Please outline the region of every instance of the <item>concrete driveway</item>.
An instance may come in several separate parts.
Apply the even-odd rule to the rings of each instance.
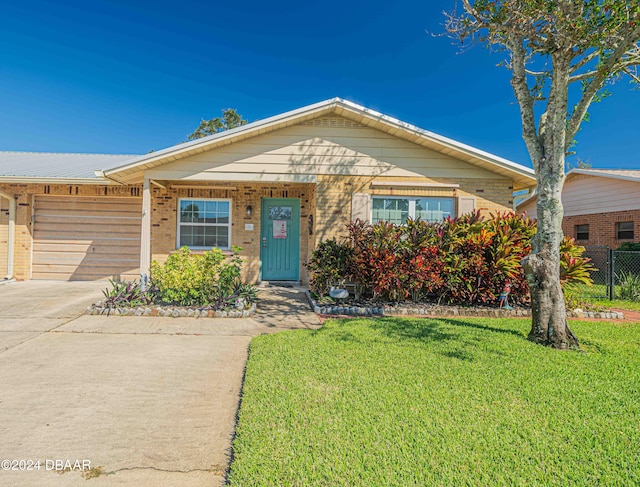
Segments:
[[[87,306],[98,299],[106,283],[30,281],[0,285],[0,462],[0,485],[14,486],[124,485],[147,486],[216,486],[224,484],[248,347],[251,337],[262,333],[297,328],[316,328],[320,323],[304,303],[302,294],[292,290],[280,291],[262,290],[261,313],[252,319],[211,319],[89,316],[81,314]],[[19,470],[39,460],[40,470]],[[14,470],[7,470],[5,460],[13,461]],[[72,467],[72,471],[60,472],[65,466]]]

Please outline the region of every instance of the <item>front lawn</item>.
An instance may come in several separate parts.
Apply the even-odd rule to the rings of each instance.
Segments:
[[[586,301],[592,305],[600,308],[613,309],[617,309],[635,311],[640,311],[640,302],[634,301],[617,299],[613,300],[592,298],[588,298]]]
[[[279,486],[540,485],[640,485],[640,324],[618,324],[595,322],[571,322],[586,352],[561,352],[535,345],[525,339],[531,322],[512,319],[382,319],[329,320],[320,331],[302,330],[258,337],[252,341],[230,474],[231,486]]]

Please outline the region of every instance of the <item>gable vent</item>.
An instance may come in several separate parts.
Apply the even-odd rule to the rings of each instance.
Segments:
[[[360,128],[365,127],[365,125],[340,117],[322,117],[306,121],[301,123],[300,125],[320,127],[352,128]]]

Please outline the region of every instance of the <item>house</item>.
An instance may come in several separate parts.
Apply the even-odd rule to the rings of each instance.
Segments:
[[[640,171],[632,170],[589,169],[572,169],[567,173],[562,193],[562,201],[564,209],[563,228],[564,234],[576,239],[577,243],[584,246],[608,246],[615,249],[625,242],[640,242]],[[525,211],[532,219],[537,217],[536,205],[538,197],[534,194],[518,204],[517,209],[521,212]]]
[[[0,275],[22,279],[94,280],[117,276],[129,279],[148,276],[151,260],[164,261],[172,251],[185,245],[198,252],[215,246],[227,251],[238,245],[246,262],[245,277],[248,281],[271,280],[307,282],[304,263],[319,240],[345,234],[345,224],[356,218],[402,222],[409,215],[435,220],[477,209],[487,213],[512,209],[512,191],[535,186],[533,170],[341,99],[335,98],[200,139],[139,156],[25,153],[0,152]]]

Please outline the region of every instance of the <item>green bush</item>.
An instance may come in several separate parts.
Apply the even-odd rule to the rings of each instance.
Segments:
[[[560,253],[561,257],[560,264],[560,277],[561,283],[565,289],[578,285],[585,285],[592,286],[591,272],[597,270],[591,263],[591,259],[584,257],[585,247],[576,244],[573,238],[565,236],[560,246]]]
[[[220,249],[213,249],[202,254],[192,254],[188,247],[183,247],[170,255],[164,265],[154,261],[151,266],[151,284],[157,290],[158,298],[162,303],[185,306],[204,306],[223,307],[239,297],[238,290],[243,288],[240,278],[242,261],[238,253],[241,249],[235,246],[233,256],[227,259]],[[255,300],[255,295],[245,293],[242,299],[248,303],[250,299]]]
[[[620,251],[635,251],[640,252],[640,243],[627,242],[623,242],[617,250]]]
[[[640,276],[630,272],[623,272],[616,276],[617,284],[615,293],[617,299],[620,299],[632,301],[640,301]]]
[[[327,292],[331,285],[335,285],[343,281],[351,279],[351,271],[353,264],[353,248],[346,242],[338,242],[335,238],[324,240],[318,244],[306,266],[311,276],[309,283],[311,290],[322,296]]]

